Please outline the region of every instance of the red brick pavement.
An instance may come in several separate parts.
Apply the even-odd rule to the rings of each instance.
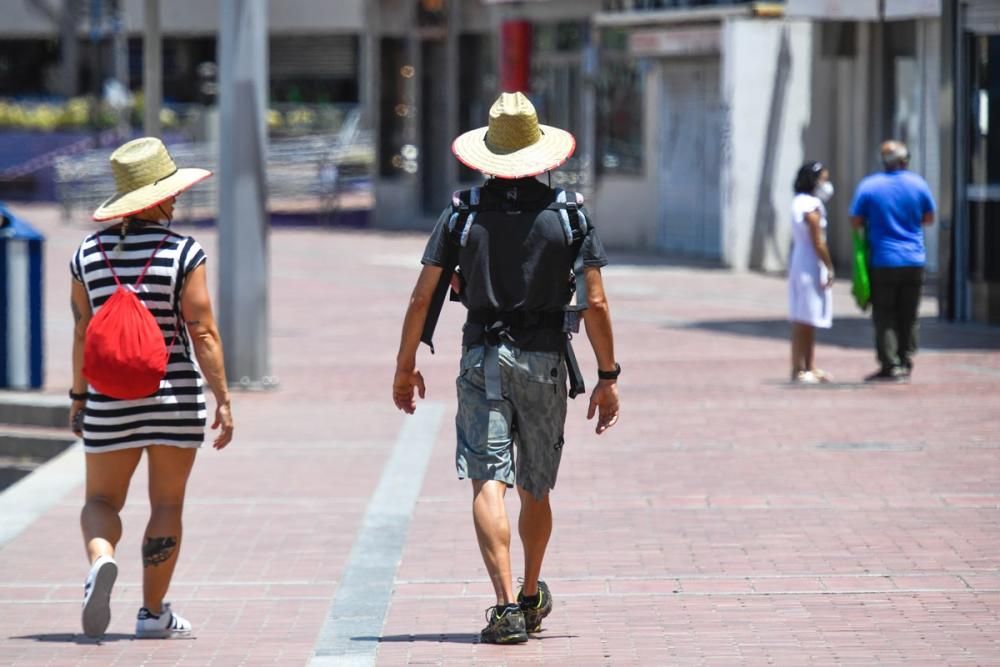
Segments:
[[[666,266],[638,260],[607,270],[622,375],[623,420],[603,437],[594,436],[581,399],[571,405],[563,469],[553,497],[556,527],[543,575],[552,587],[557,605],[543,632],[525,646],[493,647],[473,643],[491,597],[472,531],[467,484],[454,481],[450,417],[441,430],[413,516],[376,656],[379,664],[750,665],[1000,665],[1000,457],[1000,336],[995,329],[948,326],[927,319],[913,385],[873,387],[856,383],[874,364],[869,328],[850,303],[846,285],[837,285],[835,330],[821,334],[817,360],[840,382],[828,388],[788,386],[783,280],[768,277]],[[238,439],[227,452],[202,452],[189,493],[184,549],[170,598],[196,625],[197,639],[183,642],[136,642],[129,635],[139,598],[138,542],[145,510],[143,480],[138,476],[128,510],[110,640],[99,646],[75,642],[80,587],[85,570],[76,524],[80,493],[72,494],[0,551],[0,664],[80,664],[290,665],[307,663],[378,477],[403,421],[387,400],[398,327],[423,241],[417,236],[282,230],[272,235],[272,362],[282,388],[273,393],[236,395]],[[58,394],[68,383],[69,318],[65,306],[65,263],[84,227],[58,225],[51,209],[18,209],[48,232],[49,385]],[[437,356],[421,352],[430,398],[452,406],[460,313],[451,307],[443,319]],[[582,338],[577,349],[589,379],[594,365]],[[214,234],[195,232],[212,254]]]

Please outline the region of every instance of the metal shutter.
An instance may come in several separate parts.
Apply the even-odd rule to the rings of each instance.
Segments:
[[[967,0],[965,4],[964,19],[964,26],[967,31],[979,34],[1000,34],[1000,3],[996,0]]]
[[[270,69],[272,77],[279,78],[311,77],[322,78],[353,78],[357,73],[357,45],[355,37],[351,35],[292,35],[272,37],[270,41]]]

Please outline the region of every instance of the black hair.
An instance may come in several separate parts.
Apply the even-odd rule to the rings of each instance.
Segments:
[[[810,161],[802,165],[796,176],[793,187],[796,194],[802,193],[811,194],[815,189],[820,175],[826,168],[824,164],[818,161]]]

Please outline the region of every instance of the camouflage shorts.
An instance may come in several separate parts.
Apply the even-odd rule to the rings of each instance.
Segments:
[[[458,395],[456,468],[460,479],[501,481],[511,487],[515,483],[541,500],[554,486],[560,461],[567,408],[566,370],[562,353],[526,351],[504,344],[499,349],[503,400],[490,402],[486,397],[483,368],[484,349],[481,345],[463,350],[459,377],[456,382]],[[516,466],[514,459],[515,447],[517,451]]]

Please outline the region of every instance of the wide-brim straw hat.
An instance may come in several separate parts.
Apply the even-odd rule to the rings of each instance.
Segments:
[[[536,176],[560,166],[573,154],[576,144],[575,139],[571,133],[555,127],[540,124],[534,107],[528,98],[520,92],[502,94],[491,107],[489,115],[489,125],[462,134],[453,141],[452,150],[457,159],[467,166],[488,175],[504,178],[518,178]]]
[[[101,204],[92,216],[95,221],[104,221],[133,215],[156,206],[168,200],[212,174],[209,170],[198,168],[178,168],[161,140],[153,137],[143,137],[126,143],[114,151],[110,157],[117,192]]]

